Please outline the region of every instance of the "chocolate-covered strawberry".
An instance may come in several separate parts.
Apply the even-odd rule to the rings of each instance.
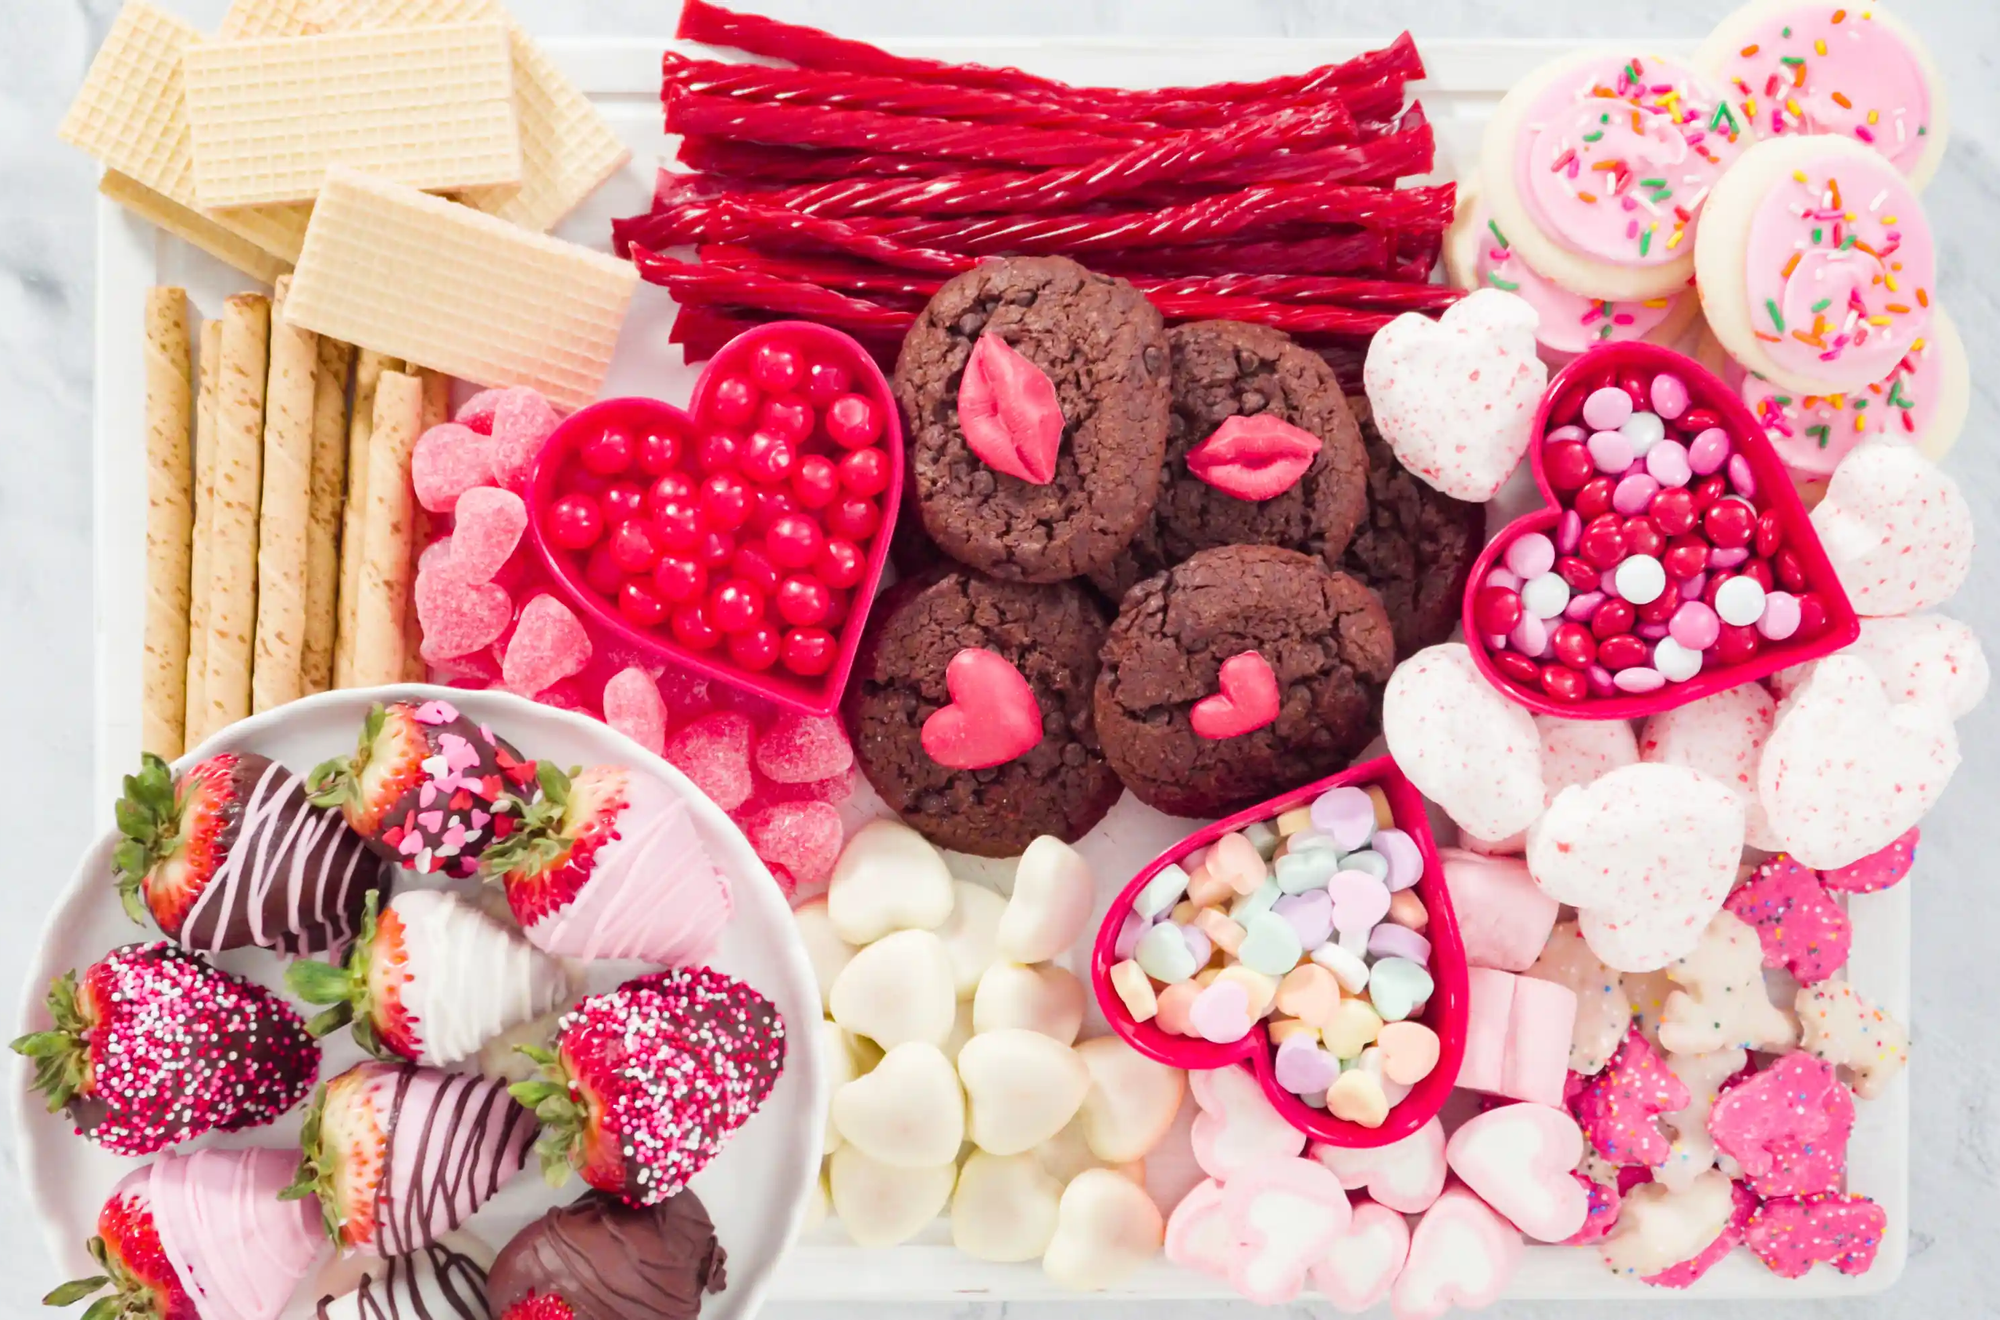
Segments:
[[[225,752],[196,763],[176,777],[157,755],[145,754],[140,772],[124,778],[124,793],[115,809],[122,840],[113,855],[120,896],[133,920],[142,922],[149,911],[162,931],[187,947],[212,953],[252,945],[294,954],[326,950],[353,938],[366,896],[380,881],[380,865],[339,814],[312,805],[298,775],[268,758],[249,752]]]
[[[371,894],[360,935],[343,966],[303,960],[289,967],[286,980],[293,993],[308,1003],[334,1006],[308,1023],[313,1034],[320,1037],[352,1021],[355,1041],[371,1054],[442,1066],[472,1056],[489,1039],[553,1010],[569,993],[568,975],[560,961],[531,946],[520,933],[452,894],[422,889],[402,891],[378,912]]]
[[[371,1264],[353,1292],[320,1298],[315,1320],[491,1320],[493,1313],[487,1298],[487,1267],[492,1261],[491,1252],[469,1235],[452,1234],[411,1254]]]
[[[699,1314],[704,1294],[719,1292],[726,1286],[726,1253],[704,1206],[692,1191],[684,1191],[650,1207],[632,1207],[596,1191],[570,1205],[551,1210],[521,1230],[500,1252],[488,1276],[487,1299],[500,1320],[691,1320]]]
[[[340,809],[349,825],[382,856],[421,873],[471,874],[482,851],[511,830],[512,793],[533,784],[535,763],[522,760],[512,747],[444,700],[376,704],[365,719],[355,755],[323,762],[310,776],[314,803]]]
[[[66,1108],[79,1134],[120,1155],[145,1155],[213,1130],[236,1130],[270,1123],[303,1099],[317,1075],[320,1051],[295,1012],[271,992],[211,966],[205,959],[165,940],[116,949],[77,977],[73,971],[53,981],[47,1000],[50,1028],[15,1039],[11,1048],[36,1061],[35,1087],[47,1096],[50,1112]]]
[[[97,1233],[86,1246],[102,1273],[61,1285],[42,1298],[45,1306],[66,1307],[111,1288],[111,1296],[98,1299],[85,1314],[97,1320],[201,1320],[198,1309],[169,1260],[161,1240],[149,1193],[150,1168],[142,1168],[124,1178],[101,1208],[96,1223]]]
[[[582,1001],[560,1020],[554,1049],[523,1048],[542,1068],[537,1078],[513,1085],[512,1093],[545,1124],[537,1149],[548,1181],[559,1187],[576,1168],[590,1185],[635,1205],[650,1205],[675,1195],[713,1158],[725,1140],[761,1106],[782,1070],[786,1051],[785,1025],[776,1008],[756,990],[716,970],[696,966],[648,975]]]

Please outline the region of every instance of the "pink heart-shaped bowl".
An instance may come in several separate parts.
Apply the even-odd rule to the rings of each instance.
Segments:
[[[1091,978],[1098,1002],[1113,1030],[1142,1055],[1191,1072],[1247,1064],[1279,1114],[1314,1140],[1341,1147],[1376,1147],[1403,1139],[1437,1115],[1452,1090],[1462,1062],[1468,1028],[1469,976],[1465,953],[1420,794],[1386,755],[1280,796],[1197,831],[1141,869],[1111,904],[1092,949]],[[1382,1126],[1373,1129],[1309,1106],[1277,1083],[1273,1049],[1262,1021],[1238,1042],[1220,1043],[1168,1033],[1151,1021],[1135,1022],[1109,981],[1119,930],[1137,895],[1162,868],[1206,847],[1225,834],[1309,803],[1332,788],[1372,786],[1382,788],[1397,826],[1417,843],[1424,866],[1415,890],[1427,910],[1433,992],[1417,1019],[1437,1032],[1441,1048],[1437,1064],[1390,1112]]]
[[[1464,597],[1462,628],[1476,665],[1491,683],[1532,711],[1571,718],[1636,720],[1835,652],[1856,640],[1860,626],[1786,468],[1739,394],[1686,355],[1635,340],[1598,346],[1573,360],[1551,379],[1535,418],[1529,459],[1546,506],[1515,520],[1487,545],[1475,564]],[[1521,538],[1540,532],[1557,546],[1555,573],[1569,583],[1573,610],[1583,596],[1630,608],[1608,587],[1612,565],[1590,561],[1577,539],[1594,519],[1613,518],[1624,528],[1613,542],[1617,556],[1650,552],[1656,560],[1692,552],[1699,541],[1715,556],[1735,553],[1712,544],[1703,530],[1711,504],[1747,502],[1756,521],[1745,560],[1726,565],[1710,559],[1696,575],[1677,577],[1668,565],[1662,600],[1672,596],[1674,609],[1697,600],[1713,608],[1715,588],[1727,578],[1749,575],[1799,601],[1806,617],[1788,637],[1772,641],[1752,625],[1710,623],[1733,634],[1735,648],[1754,642],[1754,650],[1725,659],[1723,642],[1710,642],[1702,652],[1700,671],[1646,692],[1617,688],[1598,655],[1598,646],[1616,637],[1627,662],[1637,653],[1646,659],[1620,667],[1650,670],[1657,637],[1639,636],[1641,626],[1663,635],[1668,621],[1648,618],[1642,605],[1632,626],[1595,634],[1592,615],[1560,614],[1544,624],[1549,636],[1538,658],[1496,643],[1481,627],[1479,601],[1497,569],[1510,576],[1507,552]],[[1689,403],[1679,418],[1666,423],[1666,439],[1684,446],[1715,426],[1728,436],[1728,464],[1707,474],[1688,472],[1678,487],[1653,481],[1650,455],[1614,475],[1567,445],[1590,429],[1581,421],[1585,398],[1602,387],[1623,387],[1638,409],[1651,410],[1651,381],[1666,373],[1684,383]],[[1644,507],[1598,509],[1612,488],[1643,473],[1637,494],[1656,484]],[[1660,529],[1670,489],[1688,492],[1676,514],[1693,522],[1679,533]],[[1564,493],[1556,489],[1551,450],[1569,460],[1567,479],[1588,478]],[[1762,523],[1770,518],[1781,539],[1774,548],[1762,549]],[[1650,550],[1632,550],[1632,525],[1644,522],[1640,535],[1657,542]],[[1576,624],[1566,639],[1554,638],[1556,627]]]
[[[888,383],[876,363],[856,341],[835,329],[793,320],[760,325],[727,342],[702,371],[687,411],[657,399],[634,397],[604,400],[573,414],[558,426],[536,459],[529,490],[529,528],[537,551],[561,590],[600,629],[661,660],[754,693],[786,707],[820,716],[835,709],[852,668],[886,559],[903,484],[904,453],[899,413]],[[885,451],[889,480],[878,496],[880,521],[863,549],[866,563],[839,628],[834,662],[821,674],[809,676],[789,672],[780,660],[760,671],[733,662],[725,643],[704,649],[683,645],[666,621],[649,628],[635,625],[585,579],[587,552],[564,549],[551,541],[546,524],[582,444],[609,428],[624,427],[635,437],[664,431],[680,441],[681,458],[672,470],[684,472],[697,488],[710,473],[696,462],[697,438],[721,424],[706,420],[718,383],[729,378],[748,381],[750,361],[760,345],[775,341],[796,344],[809,364],[831,363],[847,372],[843,392],[862,395],[875,406],[883,428],[874,443]],[[797,459],[816,454],[837,460],[845,452],[825,435],[815,408],[813,434],[798,446]],[[734,534],[739,547],[761,539],[747,521]],[[789,477],[765,487],[792,493]],[[723,579],[724,574],[711,573],[704,595]],[[766,618],[783,627],[769,601]],[[728,428],[740,439],[752,426]],[[633,478],[650,483],[659,479],[655,474]]]

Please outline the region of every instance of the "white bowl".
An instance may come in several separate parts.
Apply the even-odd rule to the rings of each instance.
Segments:
[[[708,1210],[727,1254],[728,1287],[703,1305],[704,1320],[729,1320],[756,1312],[776,1266],[798,1231],[819,1167],[828,1078],[818,1050],[819,996],[813,972],[780,889],[735,824],[676,769],[599,721],[501,693],[404,685],[321,694],[239,722],[182,759],[176,768],[225,750],[255,750],[304,773],[328,757],[350,752],[371,703],[415,696],[442,698],[492,728],[524,754],[572,766],[620,762],[650,772],[682,794],[715,863],[732,885],[735,909],[712,965],[753,986],[775,1003],[789,1028],[785,1070],[760,1112],[731,1137],[714,1160],[690,1184]],[[74,1135],[65,1115],[47,1113],[26,1059],[16,1059],[14,1082],[16,1141],[31,1202],[54,1260],[47,1284],[94,1273],[85,1249],[102,1202],[122,1176],[145,1161],[118,1157]],[[111,877],[115,832],[86,852],[49,918],[27,984],[21,1032],[47,1028],[44,1000],[49,980],[72,968],[81,969],[115,946],[160,938],[156,928],[134,926],[123,912]],[[560,1192],[545,1185],[532,1155],[528,1167],[463,1227],[496,1251],[545,1209],[572,1201],[588,1189],[576,1177]],[[260,948],[216,955],[217,965],[283,993],[284,959]],[[191,1141],[183,1150],[206,1145],[297,1147],[299,1109],[272,1126]],[[300,1286],[283,1320],[308,1320],[323,1293],[350,1288],[356,1264],[346,1261]],[[329,1078],[364,1057],[344,1030],[326,1040],[321,1075]],[[588,964],[588,990],[600,993],[645,968],[634,963]],[[444,882],[403,872],[398,887],[439,885]]]

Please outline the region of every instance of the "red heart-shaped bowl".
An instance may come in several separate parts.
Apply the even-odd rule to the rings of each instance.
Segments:
[[[1853,642],[1860,631],[1857,617],[1821,545],[1789,473],[1740,396],[1692,359],[1657,345],[1636,341],[1605,344],[1574,359],[1550,380],[1534,420],[1530,456],[1534,478],[1547,506],[1516,519],[1488,544],[1475,563],[1463,601],[1463,634],[1478,668],[1497,688],[1533,711],[1574,719],[1637,719],[1670,709],[1835,652]],[[1792,575],[1775,585],[1800,599],[1815,598],[1825,617],[1816,629],[1802,626],[1782,641],[1756,636],[1757,649],[1747,657],[1718,663],[1716,645],[1704,650],[1702,668],[1690,678],[1646,692],[1624,692],[1603,681],[1584,682],[1593,666],[1569,664],[1553,646],[1538,660],[1513,650],[1498,651],[1480,626],[1476,601],[1514,542],[1530,533],[1544,533],[1557,544],[1558,566],[1577,555],[1577,547],[1564,548],[1560,525],[1582,492],[1558,493],[1545,463],[1555,432],[1566,426],[1580,426],[1584,400],[1599,387],[1621,387],[1633,395],[1635,407],[1650,409],[1650,382],[1661,373],[1679,377],[1690,400],[1680,419],[1667,423],[1667,437],[1685,443],[1712,423],[1727,433],[1731,452],[1746,461],[1755,488],[1747,495],[1732,489],[1724,473],[1690,477],[1684,487],[1695,497],[1696,528],[1707,513],[1698,493],[1703,482],[1721,480],[1725,489],[1710,501],[1745,500],[1759,518],[1774,515],[1783,540],[1769,555],[1760,555],[1753,539],[1748,561],[1700,574],[1707,589],[1758,564],[1767,578],[1776,570]],[[1540,680],[1550,670],[1580,697],[1558,696]],[[1664,594],[1675,594],[1684,580],[1668,575]],[[1789,551],[1789,561],[1774,571],[1772,561]],[[1626,475],[1643,470],[1646,464],[1636,460]],[[1590,652],[1605,639],[1591,636]],[[1637,514],[1622,519],[1627,524],[1641,520]],[[1604,475],[1592,467],[1593,482]]]
[[[1115,1033],[1143,1055],[1190,1072],[1247,1064],[1279,1114],[1314,1140],[1335,1146],[1361,1148],[1386,1145],[1408,1136],[1438,1114],[1454,1086],[1466,1044],[1469,998],[1468,964],[1421,796],[1386,755],[1280,796],[1197,831],[1141,869],[1111,904],[1092,949],[1091,978],[1098,1003]],[[1422,876],[1413,888],[1427,909],[1433,993],[1417,1019],[1437,1032],[1441,1048],[1437,1064],[1390,1112],[1384,1124],[1373,1129],[1309,1106],[1278,1084],[1268,1032],[1261,1020],[1239,1041],[1220,1043],[1168,1033],[1151,1021],[1135,1022],[1109,981],[1119,931],[1137,895],[1160,870],[1207,846],[1225,834],[1309,803],[1332,788],[1372,786],[1382,788],[1397,826],[1417,843],[1423,862]]]
[[[529,485],[529,525],[535,548],[559,587],[592,624],[651,656],[756,694],[789,708],[821,716],[833,711],[847,682],[886,560],[903,484],[904,453],[899,412],[887,381],[869,354],[852,338],[832,328],[791,320],[760,325],[727,342],[702,371],[687,411],[660,400],[638,397],[605,400],[580,410],[560,423],[537,457]],[[784,670],[781,662],[760,671],[733,662],[725,645],[700,650],[680,643],[665,621],[653,629],[636,626],[585,580],[586,553],[556,546],[547,532],[547,520],[582,444],[610,427],[621,426],[638,435],[661,430],[680,439],[683,457],[674,470],[685,471],[697,487],[706,475],[692,456],[718,382],[731,377],[748,377],[748,364],[759,346],[774,340],[798,345],[808,363],[831,362],[847,371],[847,391],[868,398],[883,419],[879,440],[888,464],[888,482],[879,494],[880,520],[866,546],[864,575],[851,589],[851,603],[839,630],[834,661],[822,675],[804,676]],[[815,453],[838,459],[841,452],[819,429],[816,409],[813,435],[799,445],[799,459]],[[791,492],[789,478],[771,485]],[[738,532],[739,542],[750,535],[747,522]]]

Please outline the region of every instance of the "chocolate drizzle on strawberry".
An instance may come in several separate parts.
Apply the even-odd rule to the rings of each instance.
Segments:
[[[390,1257],[411,1252],[461,1225],[460,1208],[484,1204],[525,1163],[534,1117],[511,1099],[504,1081],[460,1074],[442,1074],[407,1064],[400,1068],[386,1127],[388,1142],[376,1207],[380,1249]],[[425,1107],[405,1103],[418,1074],[427,1071],[442,1078],[442,1087]],[[413,1122],[420,1124],[414,1144],[405,1142],[405,1129]]]
[[[435,1241],[412,1254],[387,1260],[364,1274],[354,1295],[357,1315],[363,1320],[488,1320],[492,1313],[486,1297],[487,1275],[475,1260],[444,1243]],[[329,1306],[336,1298],[327,1295],[318,1302],[317,1320],[329,1320]]]
[[[708,1212],[693,1192],[684,1191],[652,1207],[632,1208],[603,1193],[592,1193],[566,1207],[555,1208],[522,1230],[500,1253],[488,1278],[488,1300],[497,1313],[505,1313],[516,1303],[536,1293],[561,1297],[577,1320],[691,1320],[699,1314],[704,1294],[719,1292],[726,1286],[726,1250],[719,1244]]]

